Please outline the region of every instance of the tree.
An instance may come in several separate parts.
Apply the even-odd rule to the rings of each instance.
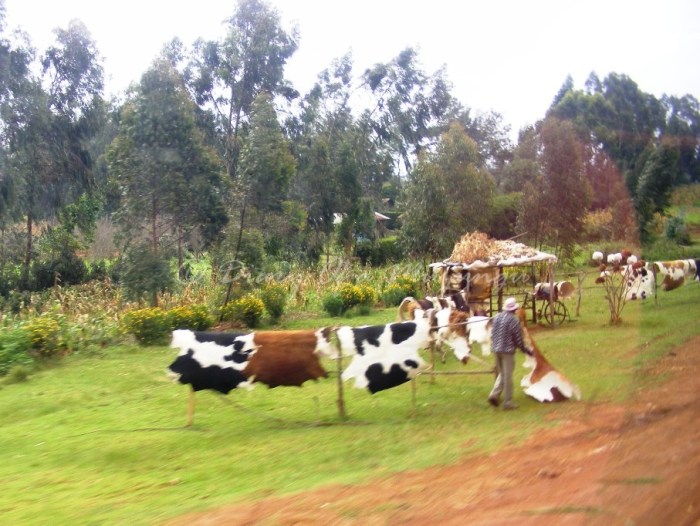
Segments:
[[[219,134],[219,145],[227,173],[235,180],[237,176],[237,169],[242,141],[242,128],[257,96],[263,92],[292,98],[298,94],[284,81],[284,66],[299,46],[296,30],[289,33],[281,29],[279,13],[262,0],[239,0],[235,13],[228,21],[228,34],[221,42],[199,41],[195,44],[195,55],[187,70],[188,83],[198,104],[212,112]]]
[[[407,185],[403,204],[405,209],[402,221],[401,238],[411,252],[438,257],[448,251],[464,232],[481,229],[488,225],[495,186],[493,179],[479,164],[479,156],[476,144],[468,137],[459,123],[453,123],[441,137],[435,153],[422,155]]]
[[[446,79],[444,68],[429,76],[419,68],[417,51],[409,47],[400,52],[396,58],[385,64],[379,63],[364,72],[362,79],[363,85],[375,100],[373,108],[367,111],[364,117],[372,123],[374,133],[378,142],[387,146],[406,172],[410,172],[415,158],[446,129],[450,122],[456,118],[461,108],[450,93],[451,84]]]
[[[28,285],[29,268],[34,252],[33,245],[34,225],[37,220],[50,217],[63,207],[78,199],[92,184],[91,170],[93,161],[86,147],[98,128],[101,112],[102,71],[94,43],[82,23],[72,21],[66,30],[56,29],[56,44],[48,48],[41,61],[42,77],[33,77],[28,67],[31,54],[22,50],[9,53],[11,68],[3,80],[2,113],[4,124],[3,142],[7,149],[7,169],[15,184],[18,210],[26,219],[26,248],[24,260],[24,286]]]
[[[195,228],[219,230],[227,220],[223,212],[221,171],[215,153],[204,145],[202,134],[195,126],[194,106],[179,74],[167,60],[160,59],[143,75],[132,99],[126,103],[122,111],[118,135],[108,149],[106,155],[110,174],[121,190],[121,205],[116,217],[121,229],[123,248],[146,241],[153,260],[158,259],[161,244],[167,234],[174,232],[179,245],[185,234]],[[157,294],[161,287],[156,283],[149,291],[152,295],[152,303],[157,305]],[[144,240],[140,234],[146,224],[148,239]]]
[[[653,150],[643,168],[637,184],[637,190],[635,200],[635,206],[639,219],[640,238],[644,242],[649,241],[651,236],[648,227],[655,213],[663,213],[670,203],[670,199],[673,183],[676,177],[679,154],[677,148],[672,144],[663,143]]]
[[[538,175],[525,184],[522,204],[523,208],[519,218],[519,229],[527,234],[528,238],[536,245],[548,244],[565,257],[572,257],[574,245],[582,231],[583,219],[590,203],[590,187],[585,177],[584,162],[584,149],[571,122],[549,117],[542,123],[538,133],[537,162],[539,166]]]

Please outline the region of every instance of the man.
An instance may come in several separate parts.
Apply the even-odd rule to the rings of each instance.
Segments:
[[[495,407],[499,406],[501,392],[504,396],[503,410],[517,409],[517,405],[512,402],[513,388],[513,375],[515,360],[515,349],[519,348],[526,354],[532,357],[533,351],[527,347],[523,339],[521,326],[518,318],[515,313],[519,306],[515,298],[511,297],[505,301],[504,310],[493,318],[492,325],[492,349],[494,353],[496,370],[498,374],[494,385],[488,398],[489,403]]]

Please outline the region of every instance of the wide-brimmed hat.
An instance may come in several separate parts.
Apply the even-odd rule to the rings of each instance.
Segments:
[[[516,310],[519,306],[515,298],[511,297],[510,297],[506,299],[504,306],[504,310],[512,312]]]

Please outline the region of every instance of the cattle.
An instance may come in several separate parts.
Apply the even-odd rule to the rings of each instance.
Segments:
[[[186,330],[176,330],[172,332],[171,347],[180,349],[180,353],[168,368],[170,377],[174,380],[186,385],[190,385],[190,391],[187,426],[192,425],[194,413],[195,399],[195,392],[207,389],[227,394],[232,390],[239,387],[251,388],[251,384],[244,372],[250,357],[254,350],[244,350],[242,344],[236,344],[235,340],[241,333],[216,333],[197,332]]]
[[[545,357],[529,333],[526,322],[526,312],[520,308],[518,313],[523,331],[523,336],[527,344],[533,351],[533,356],[528,356],[522,366],[533,369],[521,381],[521,386],[526,394],[541,402],[560,402],[574,397],[579,401],[581,397],[580,388],[553,367]]]
[[[663,276],[662,285],[663,290],[668,291],[678,288],[689,280],[693,279],[698,280],[698,270],[700,267],[700,261],[693,259],[684,259],[686,260],[664,261],[658,261],[653,263],[654,272]]]
[[[423,299],[419,299],[409,296],[403,299],[398,308],[398,320],[401,321],[411,320],[415,318],[415,311],[418,310],[426,311],[430,309],[439,309],[450,308],[469,313],[471,309],[467,303],[467,294],[464,289],[458,292],[442,298],[438,297],[427,296]]]
[[[266,331],[247,334],[235,333],[194,332],[187,330],[177,330],[172,333],[171,347],[180,349],[180,354],[169,367],[171,377],[181,383],[191,385],[187,426],[192,424],[194,412],[194,392],[207,389],[226,394],[238,387],[252,388],[254,382],[264,383],[271,388],[279,386],[300,386],[307,380],[328,377],[320,363],[319,355],[337,356],[338,352],[329,341],[330,329],[325,328],[314,331]]]
[[[417,351],[429,345],[432,339],[429,319],[421,318],[415,320],[379,325],[356,327],[343,326],[336,330],[341,352],[345,356],[352,355],[351,362],[342,374],[342,381],[355,378],[355,388],[367,388],[371,394],[397,386],[414,378],[428,367]]]
[[[321,356],[337,357],[338,352],[330,341],[331,328],[323,328],[315,331],[311,330],[260,331],[237,337],[233,345],[240,345],[241,352],[251,352],[251,357],[244,370],[251,382],[262,383],[271,388],[282,386],[300,386],[308,380],[315,380],[329,376],[319,361]]]

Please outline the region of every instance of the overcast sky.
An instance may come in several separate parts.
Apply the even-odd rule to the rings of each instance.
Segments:
[[[700,3],[696,0],[588,0],[583,2],[510,0],[349,0],[268,0],[280,12],[283,26],[299,25],[301,45],[287,67],[287,76],[303,94],[310,88],[319,72],[329,66],[332,60],[352,49],[357,75],[376,62],[388,62],[407,46],[417,47],[423,70],[431,74],[444,64],[458,100],[475,111],[498,111],[514,131],[543,117],[552,100],[569,73],[579,89],[593,70],[602,80],[610,71],[628,75],[646,93],[700,96]],[[22,28],[29,33],[35,46],[41,51],[53,41],[53,28],[65,28],[71,19],[78,18],[86,25],[104,59],[108,93],[117,93],[139,79],[165,43],[177,35],[188,46],[197,38],[218,39],[224,34],[223,20],[234,13],[235,1],[205,0],[182,2],[155,0],[122,0],[115,2],[96,0],[5,0],[8,29]]]

